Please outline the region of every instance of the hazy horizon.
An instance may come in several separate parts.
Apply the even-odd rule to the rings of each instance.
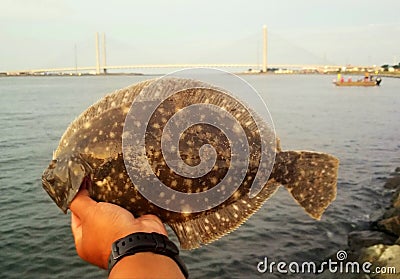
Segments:
[[[400,21],[397,14],[400,9],[400,2],[395,0],[369,1],[348,1],[340,0],[327,4],[317,0],[301,1],[251,1],[246,4],[242,1],[207,1],[197,2],[176,0],[170,1],[145,1],[137,2],[121,0],[113,1],[64,1],[38,0],[34,1],[14,0],[2,0],[0,39],[0,71],[6,71],[41,68],[74,67],[76,57],[78,66],[95,66],[95,32],[105,33],[107,45],[107,65],[186,63],[262,63],[262,25],[268,25],[268,64],[329,64],[378,65],[399,63]]]

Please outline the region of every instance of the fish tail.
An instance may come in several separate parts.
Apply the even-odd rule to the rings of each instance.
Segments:
[[[336,191],[338,171],[339,161],[336,157],[328,154],[308,151],[285,151],[277,154],[275,165],[274,164],[276,180],[286,187],[296,202],[313,218],[319,220],[325,210],[336,197]]]

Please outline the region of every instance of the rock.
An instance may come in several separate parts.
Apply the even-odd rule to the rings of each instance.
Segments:
[[[400,187],[400,175],[396,175],[396,176],[388,178],[386,181],[385,185],[384,183],[384,188],[389,189],[399,189]]]
[[[375,279],[399,279],[400,263],[400,245],[385,245],[379,244],[364,249],[362,254],[358,262],[361,263],[369,262],[373,264],[372,265],[369,270],[371,271],[368,278]],[[378,267],[381,271],[385,270],[388,271],[384,274],[374,273]],[[397,274],[393,274],[393,272],[397,272]]]
[[[396,216],[385,219],[382,220],[378,222],[378,228],[379,228],[387,232],[392,233],[398,236],[400,236],[400,216],[398,215]]]
[[[355,231],[349,233],[348,237],[347,262],[350,263],[358,262],[360,267],[366,262],[370,262],[372,265],[370,268],[371,273],[367,274],[363,273],[355,274],[346,273],[339,276],[326,271],[316,277],[319,279],[331,279],[335,278],[346,279],[400,279],[400,188],[400,168],[399,166],[383,186],[387,189],[394,190],[389,207],[379,219],[371,224],[369,230]],[[375,272],[381,270],[392,271],[385,274]],[[334,255],[329,258],[335,260]]]
[[[396,208],[400,208],[400,189],[396,191],[393,195],[391,200],[392,206],[392,207]]]
[[[349,250],[352,251],[358,251],[366,247],[372,246],[377,244],[381,244],[390,245],[394,244],[397,239],[397,237],[392,235],[390,235],[384,232],[376,231],[369,231],[363,230],[365,231],[354,231],[348,234],[348,242]]]
[[[385,211],[385,212],[382,219],[391,218],[391,217],[400,216],[400,207],[392,207]]]

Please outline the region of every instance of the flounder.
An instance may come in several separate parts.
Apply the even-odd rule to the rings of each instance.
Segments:
[[[282,151],[277,138],[270,150],[260,151],[263,141],[275,141],[275,137],[263,138],[257,128],[254,117],[248,116],[245,108],[235,99],[211,86],[205,87],[203,83],[184,79],[169,79],[161,85],[171,88],[183,83],[189,84],[188,88],[168,97],[155,111],[150,121],[146,123],[135,122],[132,128],[145,125],[145,156],[132,156],[123,152],[123,139],[129,139],[129,134],[136,131],[125,131],[124,127],[127,116],[136,97],[155,80],[148,80],[117,91],[106,96],[83,112],[77,119],[72,122],[62,137],[51,162],[42,175],[42,183],[44,188],[57,205],[66,213],[71,202],[79,190],[83,180],[87,181],[90,196],[95,200],[109,202],[122,206],[137,216],[145,214],[155,214],[173,229],[179,239],[182,249],[192,249],[215,240],[237,228],[261,207],[263,203],[275,193],[279,186],[283,185],[290,193],[298,204],[313,218],[320,219],[324,211],[335,198],[339,159],[329,154],[307,151]],[[217,187],[229,172],[230,163],[233,159],[229,139],[217,128],[200,120],[198,124],[188,127],[179,139],[179,143],[176,147],[182,160],[189,166],[198,166],[205,155],[201,155],[203,145],[211,145],[215,151],[215,163],[208,173],[200,176],[186,177],[172,170],[164,158],[162,136],[163,130],[175,113],[193,104],[199,103],[222,107],[236,118],[247,138],[250,154],[244,175],[239,187],[226,199],[216,206],[209,206],[200,211],[191,211],[190,207],[184,212],[178,212],[155,204],[144,196],[139,190],[144,185],[135,185],[129,174],[128,167],[130,161],[136,161],[137,175],[144,178],[145,185],[149,170],[139,166],[148,164],[152,172],[164,185],[183,193],[201,193]],[[251,186],[256,177],[257,173],[269,177],[262,189],[254,196],[249,195]],[[262,152],[274,155],[275,159],[271,173],[263,173],[265,165],[260,165]],[[159,196],[166,204],[180,204],[184,207],[186,201],[160,191]],[[139,103],[133,108],[139,110],[148,107],[146,102]],[[217,124],[219,115],[211,115]],[[269,127],[263,127],[268,131],[273,134]],[[199,202],[207,203],[207,198]],[[164,88],[157,88],[161,93]]]

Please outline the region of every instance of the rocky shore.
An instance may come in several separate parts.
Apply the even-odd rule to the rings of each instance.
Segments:
[[[376,221],[372,222],[368,230],[360,230],[349,233],[348,238],[348,246],[345,250],[346,254],[346,258],[343,262],[343,267],[346,268],[346,262],[349,271],[352,267],[351,262],[359,262],[360,272],[353,272],[333,273],[325,269],[325,272],[317,276],[318,279],[329,279],[333,278],[352,279],[400,279],[400,166],[389,177],[384,185],[385,190],[392,191],[392,197],[383,215]],[[368,269],[371,273],[366,273],[362,271],[362,264],[367,263]],[[338,262],[338,255],[333,255],[330,259]],[[370,267],[367,262],[371,263]]]

